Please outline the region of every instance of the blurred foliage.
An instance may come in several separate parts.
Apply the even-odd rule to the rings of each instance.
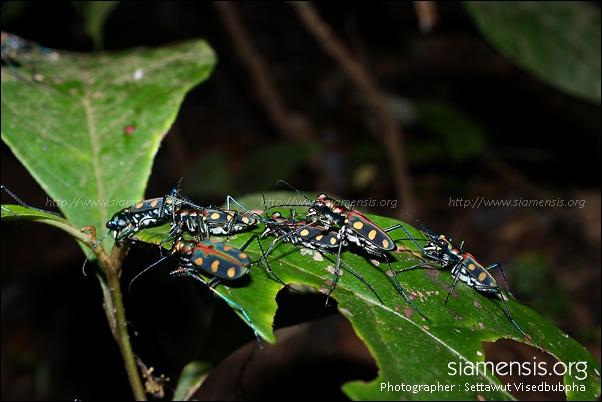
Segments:
[[[119,1],[73,1],[72,3],[74,8],[79,12],[84,22],[84,31],[92,40],[95,51],[100,51],[104,49],[104,42],[103,38],[104,32],[104,26],[106,19],[110,16],[114,9],[119,3]]]
[[[565,316],[571,312],[570,300],[564,289],[560,286],[557,280],[553,277],[548,268],[551,264],[546,254],[542,252],[531,252],[517,257],[513,262],[513,277],[514,289],[518,295],[528,295],[531,303],[535,309],[551,320],[556,318]]]
[[[564,2],[545,1],[503,2],[481,1],[483,2],[464,2],[465,7],[481,31],[490,42],[518,65],[559,90],[600,104],[601,94],[601,64],[602,60],[601,25],[600,11],[593,4],[578,1]]]
[[[437,160],[448,159],[453,163],[459,163],[479,156],[483,149],[486,137],[486,133],[478,124],[459,109],[443,102],[424,101],[415,103],[417,119],[417,124],[437,137],[437,139],[422,143],[416,142],[411,145],[416,148],[408,152],[412,157],[423,163],[431,162]]]

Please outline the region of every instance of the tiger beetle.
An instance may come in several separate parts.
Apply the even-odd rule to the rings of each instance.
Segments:
[[[200,211],[201,218],[199,220],[199,210],[189,207],[181,208],[175,211],[176,216],[172,224],[177,230],[172,232],[176,238],[180,238],[184,230],[194,234],[199,234],[209,237],[210,234],[225,235],[230,235],[257,225],[259,221],[264,221],[256,214],[249,211],[232,197],[229,194],[226,199],[226,209],[216,207],[202,208]],[[266,258],[266,271],[273,276],[275,280],[284,286],[288,287],[271,268],[269,263]],[[254,233],[248,242],[256,240],[263,255],[265,255],[258,235]],[[230,205],[231,201],[245,212],[241,212],[231,209]]]
[[[252,216],[234,210],[224,209],[213,207],[199,209],[191,206],[185,206],[173,210],[174,216],[172,223],[175,237],[179,237],[185,230],[193,234],[208,236],[211,234],[222,235],[229,235],[249,228],[258,224],[258,220]]]
[[[115,237],[115,241],[119,243],[132,238],[135,233],[144,228],[160,225],[166,223],[171,223],[171,228],[169,233],[160,244],[164,243],[169,237],[179,238],[185,230],[196,236],[199,241],[213,234],[221,235],[239,232],[257,224],[257,220],[238,211],[217,208],[204,208],[196,205],[180,194],[178,190],[174,188],[170,195],[141,201],[114,214],[112,218],[105,224],[109,230],[106,235],[96,242],[85,261],[82,268],[83,270],[90,254],[112,231]]]
[[[453,244],[452,239],[442,234],[438,236],[433,235],[422,225],[425,232],[429,239],[427,244],[423,247],[418,242],[408,231],[403,225],[398,224],[403,230],[426,257],[430,258],[440,263],[442,268],[451,269],[451,273],[454,278],[449,290],[444,304],[447,305],[448,300],[454,289],[459,279],[470,287],[480,292],[490,294],[494,294],[503,302],[507,316],[510,321],[526,339],[530,342],[539,350],[543,352],[542,348],[537,345],[529,335],[525,333],[512,316],[500,286],[490,272],[494,269],[499,268],[503,278],[508,294],[518,302],[520,303],[510,290],[506,276],[501,265],[496,263],[486,267],[479,263],[475,257],[469,253],[463,251],[464,241],[458,246]],[[423,262],[412,267],[404,269],[398,272],[410,270],[427,266],[430,262]]]
[[[172,226],[169,236],[179,237],[185,230],[197,236],[199,240],[203,237],[208,237],[212,234],[227,235],[247,229],[257,224],[257,220],[251,216],[234,210],[217,208],[205,208],[196,205],[181,195],[177,189],[173,189],[170,195],[162,197],[145,200],[118,212],[107,222],[107,228],[115,232],[116,241],[119,242],[126,238],[130,238],[138,231],[144,228],[171,222]]]
[[[297,221],[294,209],[291,213],[291,218],[284,218],[279,211],[273,212],[269,220],[264,220],[265,229],[261,236],[263,238],[270,236],[275,236],[276,238],[267,249],[263,256],[267,259],[267,255],[280,240],[294,245],[301,245],[312,250],[316,250],[321,253],[335,254],[334,250],[338,250],[341,242],[338,237],[336,232],[315,224],[309,224],[303,221]],[[384,303],[372,285],[358,272],[340,257],[338,258],[345,264],[352,274],[362,281],[374,294],[383,305]],[[337,268],[334,272],[334,276],[329,290],[327,294],[326,305],[328,305],[329,298],[335,287],[338,279],[338,262]]]
[[[22,38],[17,35],[2,31],[1,32],[1,58],[16,76],[24,81],[29,83],[26,79],[21,76],[11,59],[28,56],[30,58],[29,65],[33,81],[40,81],[41,79],[37,77],[34,62],[34,51],[37,50],[38,52],[51,59],[57,59],[60,55],[51,49]]]
[[[171,222],[175,223],[178,208],[185,208],[185,204],[195,209],[202,209],[180,195],[178,190],[173,189],[170,195],[141,201],[114,214],[112,218],[105,224],[107,228],[114,232],[115,242],[121,242],[126,239],[131,239],[134,234],[140,230],[147,227],[156,226],[166,223]],[[172,230],[174,229],[172,224]]]
[[[402,287],[390,263],[387,252],[398,251],[398,247],[387,233],[398,228],[398,225],[383,230],[359,211],[348,209],[340,203],[323,193],[319,194],[315,200],[311,200],[298,190],[283,180],[279,180],[278,183],[284,183],[308,201],[310,206],[305,216],[307,223],[312,224],[321,223],[327,230],[335,225],[339,226],[337,236],[339,240],[335,273],[338,272],[342,247],[349,243],[353,244],[370,254],[386,260],[398,291],[407,302],[427,321],[432,322],[411,300]]]
[[[4,191],[10,196],[19,204],[24,207],[30,209],[40,212],[52,214],[62,218],[63,217],[59,214],[55,212],[45,210],[31,206],[22,201],[22,200],[7,188],[3,185],[0,185],[0,190]],[[21,219],[20,216],[7,208],[1,205],[1,209],[4,210],[20,219]]]
[[[335,254],[334,250],[339,249],[339,240],[337,236],[337,232],[331,231],[327,228],[318,225],[296,220],[296,213],[293,209],[291,212],[291,218],[286,219],[278,212],[274,212],[269,219],[263,219],[259,214],[250,212],[231,196],[227,196],[227,202],[226,207],[229,208],[231,200],[234,203],[249,215],[264,223],[265,229],[260,237],[261,239],[272,235],[276,237],[265,252],[262,251],[263,255],[261,259],[265,259],[269,271],[281,284],[285,284],[270,268],[267,256],[274,247],[280,240],[294,245],[301,245],[307,248],[315,250],[321,253]],[[327,306],[331,294],[336,286],[341,261],[347,266],[351,273],[363,282],[375,295],[382,304],[383,302],[372,285],[358,272],[345,261],[341,258],[339,253],[337,260],[332,283],[327,295],[326,304]],[[264,212],[267,216],[268,209],[264,197],[263,201],[264,207]]]
[[[144,228],[159,225],[167,222],[174,216],[176,206],[173,204],[179,204],[181,200],[173,196],[179,193],[173,188],[171,195],[157,198],[149,199],[141,201],[114,214],[112,218],[105,224],[109,230],[103,237],[96,242],[86,257],[82,267],[83,274],[86,275],[85,270],[85,266],[91,254],[102,241],[113,231],[116,243],[122,242],[126,239],[130,239],[135,233]],[[188,202],[186,199],[181,202]]]
[[[213,235],[230,235],[250,228],[260,222],[249,212],[245,213],[229,209],[231,200],[244,209],[236,200],[228,195],[226,209],[215,207],[204,208],[196,205],[190,200],[180,194],[178,190],[174,188],[170,194],[163,197],[145,200],[118,212],[107,222],[108,233],[93,246],[92,252],[103,239],[113,230],[117,242],[121,242],[127,239],[131,239],[135,233],[145,228],[171,222],[170,232],[160,244],[161,245],[172,236],[176,239],[180,239],[185,231],[195,236],[197,241],[201,241]],[[271,268],[266,260],[267,270],[281,285],[287,286]],[[256,240],[263,254],[263,249],[258,235],[254,234],[249,241]]]
[[[208,239],[200,242],[184,240],[180,238],[176,239],[169,254],[178,258],[179,268],[171,272],[171,276],[189,276],[201,282],[243,316],[253,331],[260,347],[263,348],[260,338],[249,316],[242,307],[222,294],[218,293],[215,289],[222,279],[235,280],[247,274],[251,265],[250,257],[244,251],[253,240],[253,236],[239,249],[225,243],[219,242],[214,239]],[[144,272],[164,260],[168,256],[165,256],[138,274],[130,283],[130,287],[133,281]],[[202,277],[201,273],[214,275],[208,282]]]

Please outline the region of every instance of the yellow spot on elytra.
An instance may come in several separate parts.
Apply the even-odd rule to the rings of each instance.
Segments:
[[[216,212],[214,213],[212,213],[210,217],[212,219],[218,219],[220,216],[220,214]]]
[[[245,253],[240,253],[239,255],[239,259],[247,259],[248,257],[249,256]]]
[[[248,217],[243,217],[242,219],[243,223],[248,224],[249,224],[249,220],[250,221]]]
[[[152,207],[156,207],[158,203],[158,200],[156,200],[152,202],[151,205]]]
[[[361,221],[357,221],[353,223],[353,226],[354,228],[359,230],[363,228],[364,225],[363,224]]]
[[[496,287],[496,283],[492,281],[491,283],[490,281],[490,287]]]
[[[320,240],[324,237],[322,236],[324,235],[320,234],[316,236],[316,240],[318,241],[322,241]]]
[[[472,263],[471,262],[468,266],[468,268],[470,271],[474,271],[476,268],[476,266]]]
[[[370,240],[374,240],[374,238],[375,238],[377,234],[376,230],[371,230],[368,235],[368,237]]]
[[[229,268],[227,272],[227,276],[231,278],[235,276],[236,274],[236,269],[232,267],[230,268]]]
[[[135,208],[141,208],[143,205],[143,203],[137,203],[135,206]]]
[[[217,260],[215,261],[211,264],[211,269],[213,273],[214,271],[214,273],[218,271],[219,266],[220,262]]]
[[[479,281],[483,282],[487,277],[487,274],[484,272],[482,272],[478,277]]]
[[[310,232],[306,229],[305,229],[301,231],[300,234],[302,236],[307,236],[309,233]]]
[[[386,239],[384,239],[382,243],[383,248],[385,249],[389,248],[389,241]]]
[[[202,257],[198,257],[193,261],[195,265],[200,266],[202,266],[203,262],[203,258]]]
[[[228,221],[232,220],[233,216],[233,215],[228,214],[226,215],[227,217],[227,221]]]
[[[224,247],[224,251],[226,251],[226,252],[231,250],[232,248],[233,247],[227,245],[225,246]]]
[[[330,242],[332,245],[336,244],[336,239],[337,241],[336,237],[332,237],[330,240]]]

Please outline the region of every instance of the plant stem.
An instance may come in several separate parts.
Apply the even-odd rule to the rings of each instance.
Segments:
[[[127,251],[127,247],[123,247],[119,245],[114,245],[112,253],[107,265],[103,265],[106,276],[106,281],[108,296],[103,288],[105,299],[105,308],[111,331],[120,349],[135,399],[141,401],[147,401],[146,396],[139,372],[136,364],[129,337],[119,278],[120,276],[121,264]]]

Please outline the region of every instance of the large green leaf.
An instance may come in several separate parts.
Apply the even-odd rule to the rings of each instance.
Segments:
[[[464,5],[480,30],[494,46],[518,65],[544,81],[569,94],[599,103],[601,98],[601,21],[599,8],[587,3],[574,1],[564,2],[535,2],[531,1],[517,2],[488,2],[465,2]]]
[[[65,217],[79,227],[90,225],[103,228],[110,215],[116,211],[129,206],[142,198],[156,152],[176,117],[180,105],[186,93],[209,76],[216,62],[214,52],[204,40],[195,40],[156,49],[136,49],[112,53],[82,54],[60,51],[56,60],[35,54],[35,72],[39,78],[39,83],[30,79],[29,58],[25,56],[17,73],[11,68],[2,66],[2,139],[48,194],[58,205]]]
[[[453,278],[446,270],[420,269],[407,271],[397,275],[401,283],[416,305],[434,322],[429,323],[414,311],[397,292],[385,262],[376,264],[356,249],[351,248],[341,256],[374,287],[384,303],[380,302],[370,289],[342,265],[343,272],[332,295],[338,302],[339,311],[349,319],[358,335],[366,344],[375,358],[380,369],[378,378],[369,383],[353,382],[345,384],[343,389],[353,399],[362,400],[385,399],[475,399],[478,393],[488,399],[512,399],[512,395],[504,390],[487,389],[500,386],[500,381],[489,372],[472,375],[461,368],[484,361],[482,342],[506,338],[529,344],[507,318],[503,305],[498,299],[486,297],[460,282],[446,307],[444,301]],[[508,305],[516,321],[542,347],[562,362],[587,362],[587,379],[577,372],[565,375],[565,383],[584,385],[582,390],[568,392],[568,399],[593,399],[600,394],[600,364],[579,344],[530,308],[510,299]],[[275,298],[282,286],[270,277],[263,266],[252,266],[245,284],[218,285],[216,291],[244,308],[260,335],[269,342],[274,342],[272,325],[277,306]],[[270,267],[284,282],[305,284],[324,292],[330,287],[336,257],[328,255],[323,256],[313,251],[281,243],[269,254]],[[391,264],[396,272],[421,262],[419,250],[401,230],[395,230],[391,237],[406,251],[393,254]],[[166,226],[139,232],[138,237],[157,244],[164,239],[170,228]],[[253,231],[222,238],[234,247],[241,247],[252,235],[261,233],[261,227]],[[412,385],[422,384],[441,385],[432,392],[399,391],[401,383]],[[247,208],[261,208],[261,195],[239,199]],[[266,199],[287,201],[293,198],[300,202],[299,194],[265,194]],[[387,227],[400,222],[392,219],[368,215],[378,226]],[[263,255],[254,241],[245,251],[256,261]],[[424,239],[424,235],[404,223],[415,238]],[[534,360],[542,353],[534,348]],[[265,248],[271,240],[262,241]],[[280,212],[289,213],[284,206]]]

